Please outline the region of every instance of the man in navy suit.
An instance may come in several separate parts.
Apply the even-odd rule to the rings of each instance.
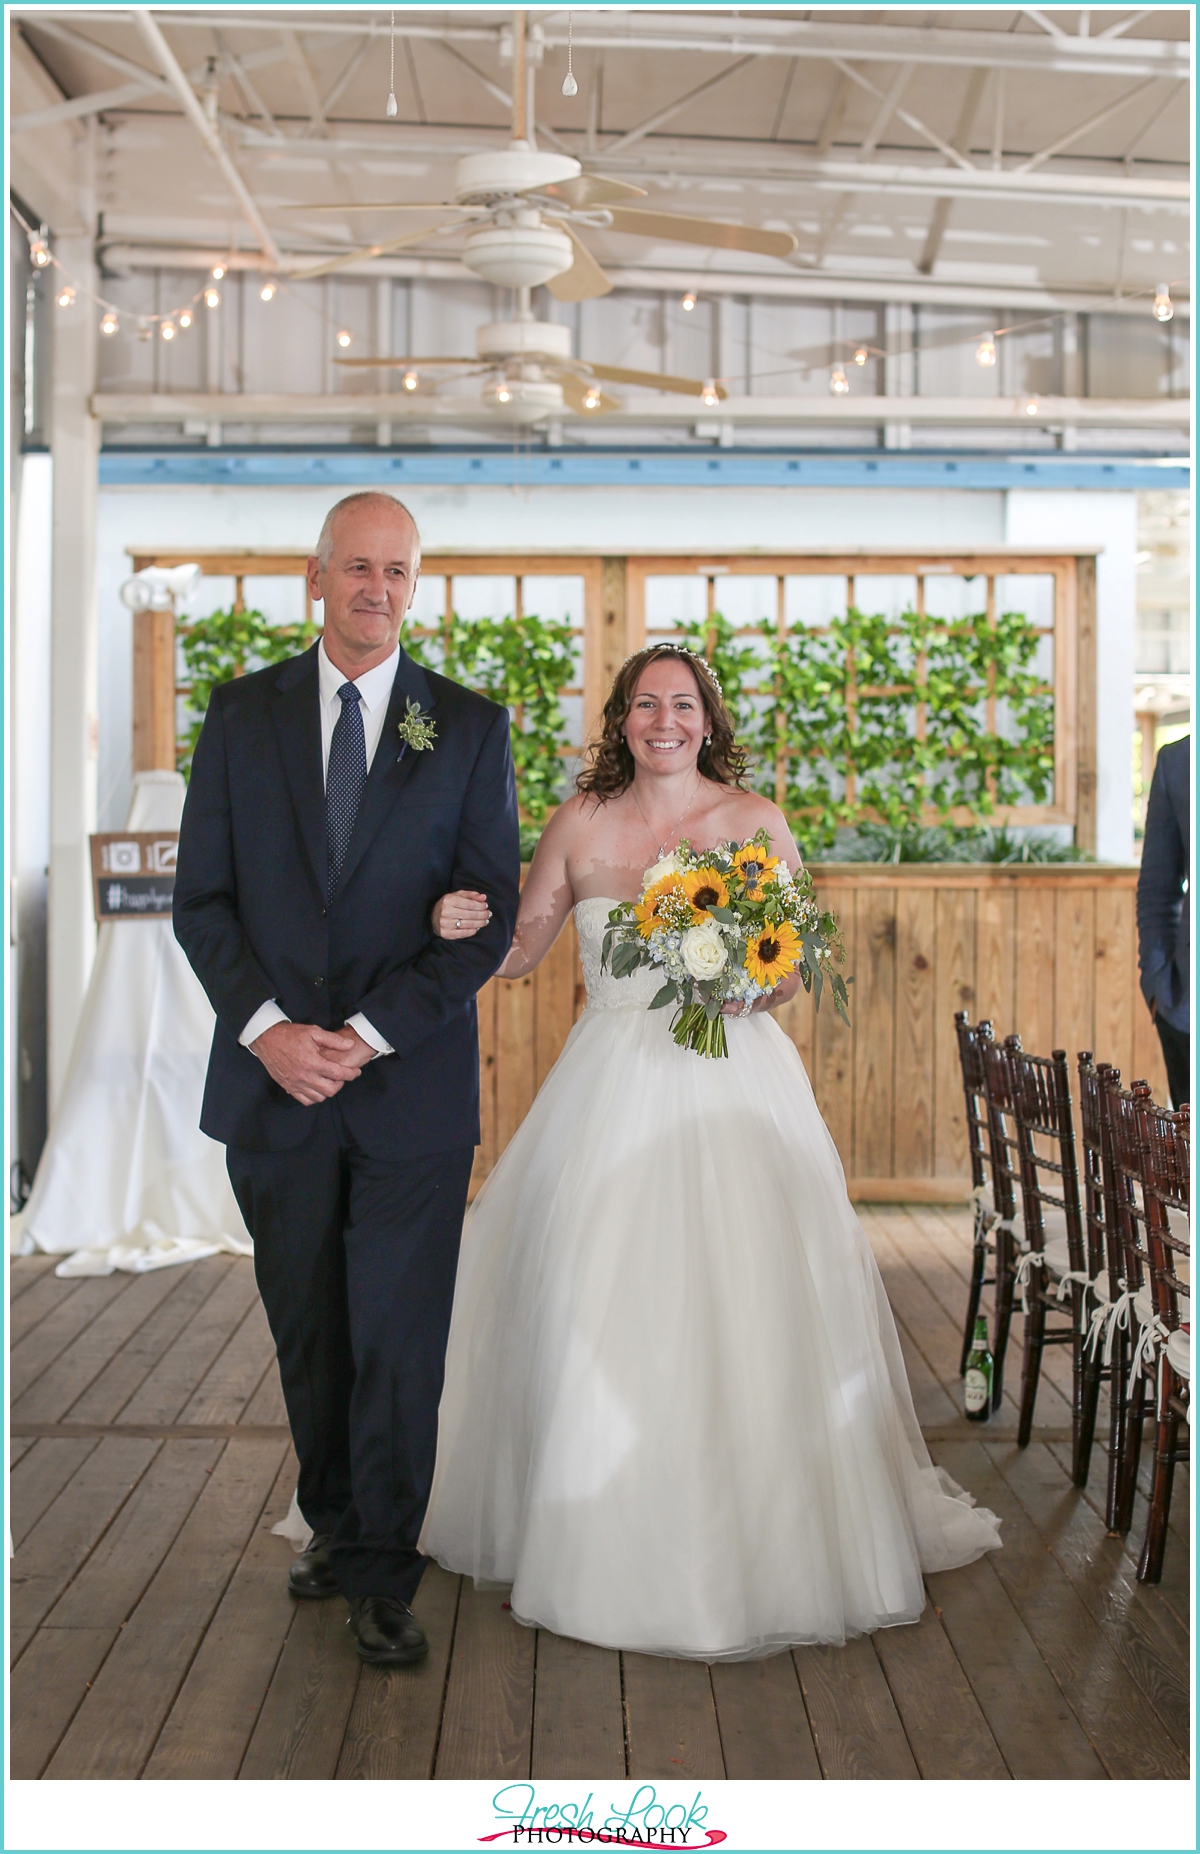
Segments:
[[[362,1659],[390,1666],[420,1659],[427,1643],[409,1608],[424,1566],[416,1547],[431,1484],[444,1356],[473,1149],[479,1138],[476,994],[501,962],[514,932],[519,883],[518,822],[507,710],[414,663],[397,642],[419,575],[419,536],[410,514],[390,495],[347,496],[328,516],[307,572],[311,597],[325,602],[323,639],[307,653],[215,689],[196,750],[180,835],[174,929],[217,1014],[200,1126],[227,1147],[228,1174],[254,1242],[256,1275],[272,1331],[299,1466],[298,1505],[315,1535],[288,1578],[295,1596],[346,1595]],[[487,896],[491,920],[474,938],[453,942],[433,936],[429,910],[442,893],[466,887]]]
[[[1137,916],[1142,990],[1154,1019],[1163,1050],[1172,1102],[1176,1109],[1190,1100],[1190,925],[1186,890],[1190,879],[1190,735],[1163,747],[1158,755],[1148,801],[1142,857],[1137,893]]]

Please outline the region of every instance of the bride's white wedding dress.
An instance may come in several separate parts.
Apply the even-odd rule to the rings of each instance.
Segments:
[[[508,1585],[517,1619],[600,1645],[709,1660],[753,1657],[917,1620],[925,1602],[921,1573],[961,1566],[1000,1544],[999,1523],[932,1465],[916,1420],[890,1307],[798,1052],[766,1013],[727,1022],[729,1058],[710,1061],[673,1044],[669,1010],[646,1010],[660,982],[652,969],[618,981],[599,969],[610,900],[591,898],[574,909],[589,1000],[555,1067],[466,1219],[441,1407],[437,1469],[421,1547],[449,1569]]]

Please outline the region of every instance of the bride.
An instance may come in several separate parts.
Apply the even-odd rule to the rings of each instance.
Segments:
[[[966,1564],[1000,1543],[998,1521],[932,1465],[915,1417],[891,1311],[799,1054],[768,1013],[796,991],[795,975],[728,1025],[728,1059],[709,1060],[673,1043],[669,1012],[646,1009],[661,980],[651,969],[618,981],[600,968],[601,943],[610,908],[641,893],[644,871],[685,838],[700,848],[765,830],[794,870],[800,859],[780,810],[739,783],[744,763],[716,682],[702,660],[671,646],[635,654],[615,678],[593,760],[538,842],[502,977],[519,978],[539,964],[574,910],[588,1003],[531,1109],[466,1217],[440,1412],[437,1468],[420,1547],[450,1570],[510,1586],[517,1620],[600,1645],[709,1661],[763,1656],[800,1643],[827,1643],[920,1618],[925,1600],[921,1574]],[[445,938],[467,937],[487,918],[486,898],[460,891],[436,905],[434,927]]]

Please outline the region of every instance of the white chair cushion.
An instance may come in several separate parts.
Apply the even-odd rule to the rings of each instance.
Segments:
[[[1190,1333],[1179,1329],[1169,1335],[1166,1346],[1167,1359],[1176,1374],[1190,1382],[1191,1339]]]
[[[1139,1324],[1147,1324],[1154,1318],[1154,1307],[1152,1291],[1149,1285],[1145,1285],[1135,1294],[1134,1305],[1134,1312]],[[1177,1298],[1177,1310],[1180,1321],[1185,1324],[1190,1324],[1190,1299],[1180,1294]]]
[[[1185,1241],[1190,1245],[1190,1217],[1184,1212],[1172,1207],[1167,1207],[1168,1224],[1171,1234],[1181,1241]]]
[[[1044,1249],[1044,1253],[1049,1271],[1056,1275],[1061,1276],[1067,1273],[1071,1266],[1066,1235],[1051,1237],[1048,1231]]]

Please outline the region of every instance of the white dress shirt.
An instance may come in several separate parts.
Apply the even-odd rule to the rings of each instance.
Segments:
[[[348,679],[353,681],[359,693],[365,740],[367,770],[369,774],[381,738],[400,655],[398,644],[386,659],[359,677],[347,678],[328,658],[322,638],[317,651],[322,753],[323,784],[327,778],[331,741],[342,707],[339,691]],[[274,999],[269,999],[257,1010],[242,1031],[238,1041],[247,1048],[273,1024],[290,1021]],[[380,1056],[394,1053],[393,1049],[360,1011],[346,1021]]]

